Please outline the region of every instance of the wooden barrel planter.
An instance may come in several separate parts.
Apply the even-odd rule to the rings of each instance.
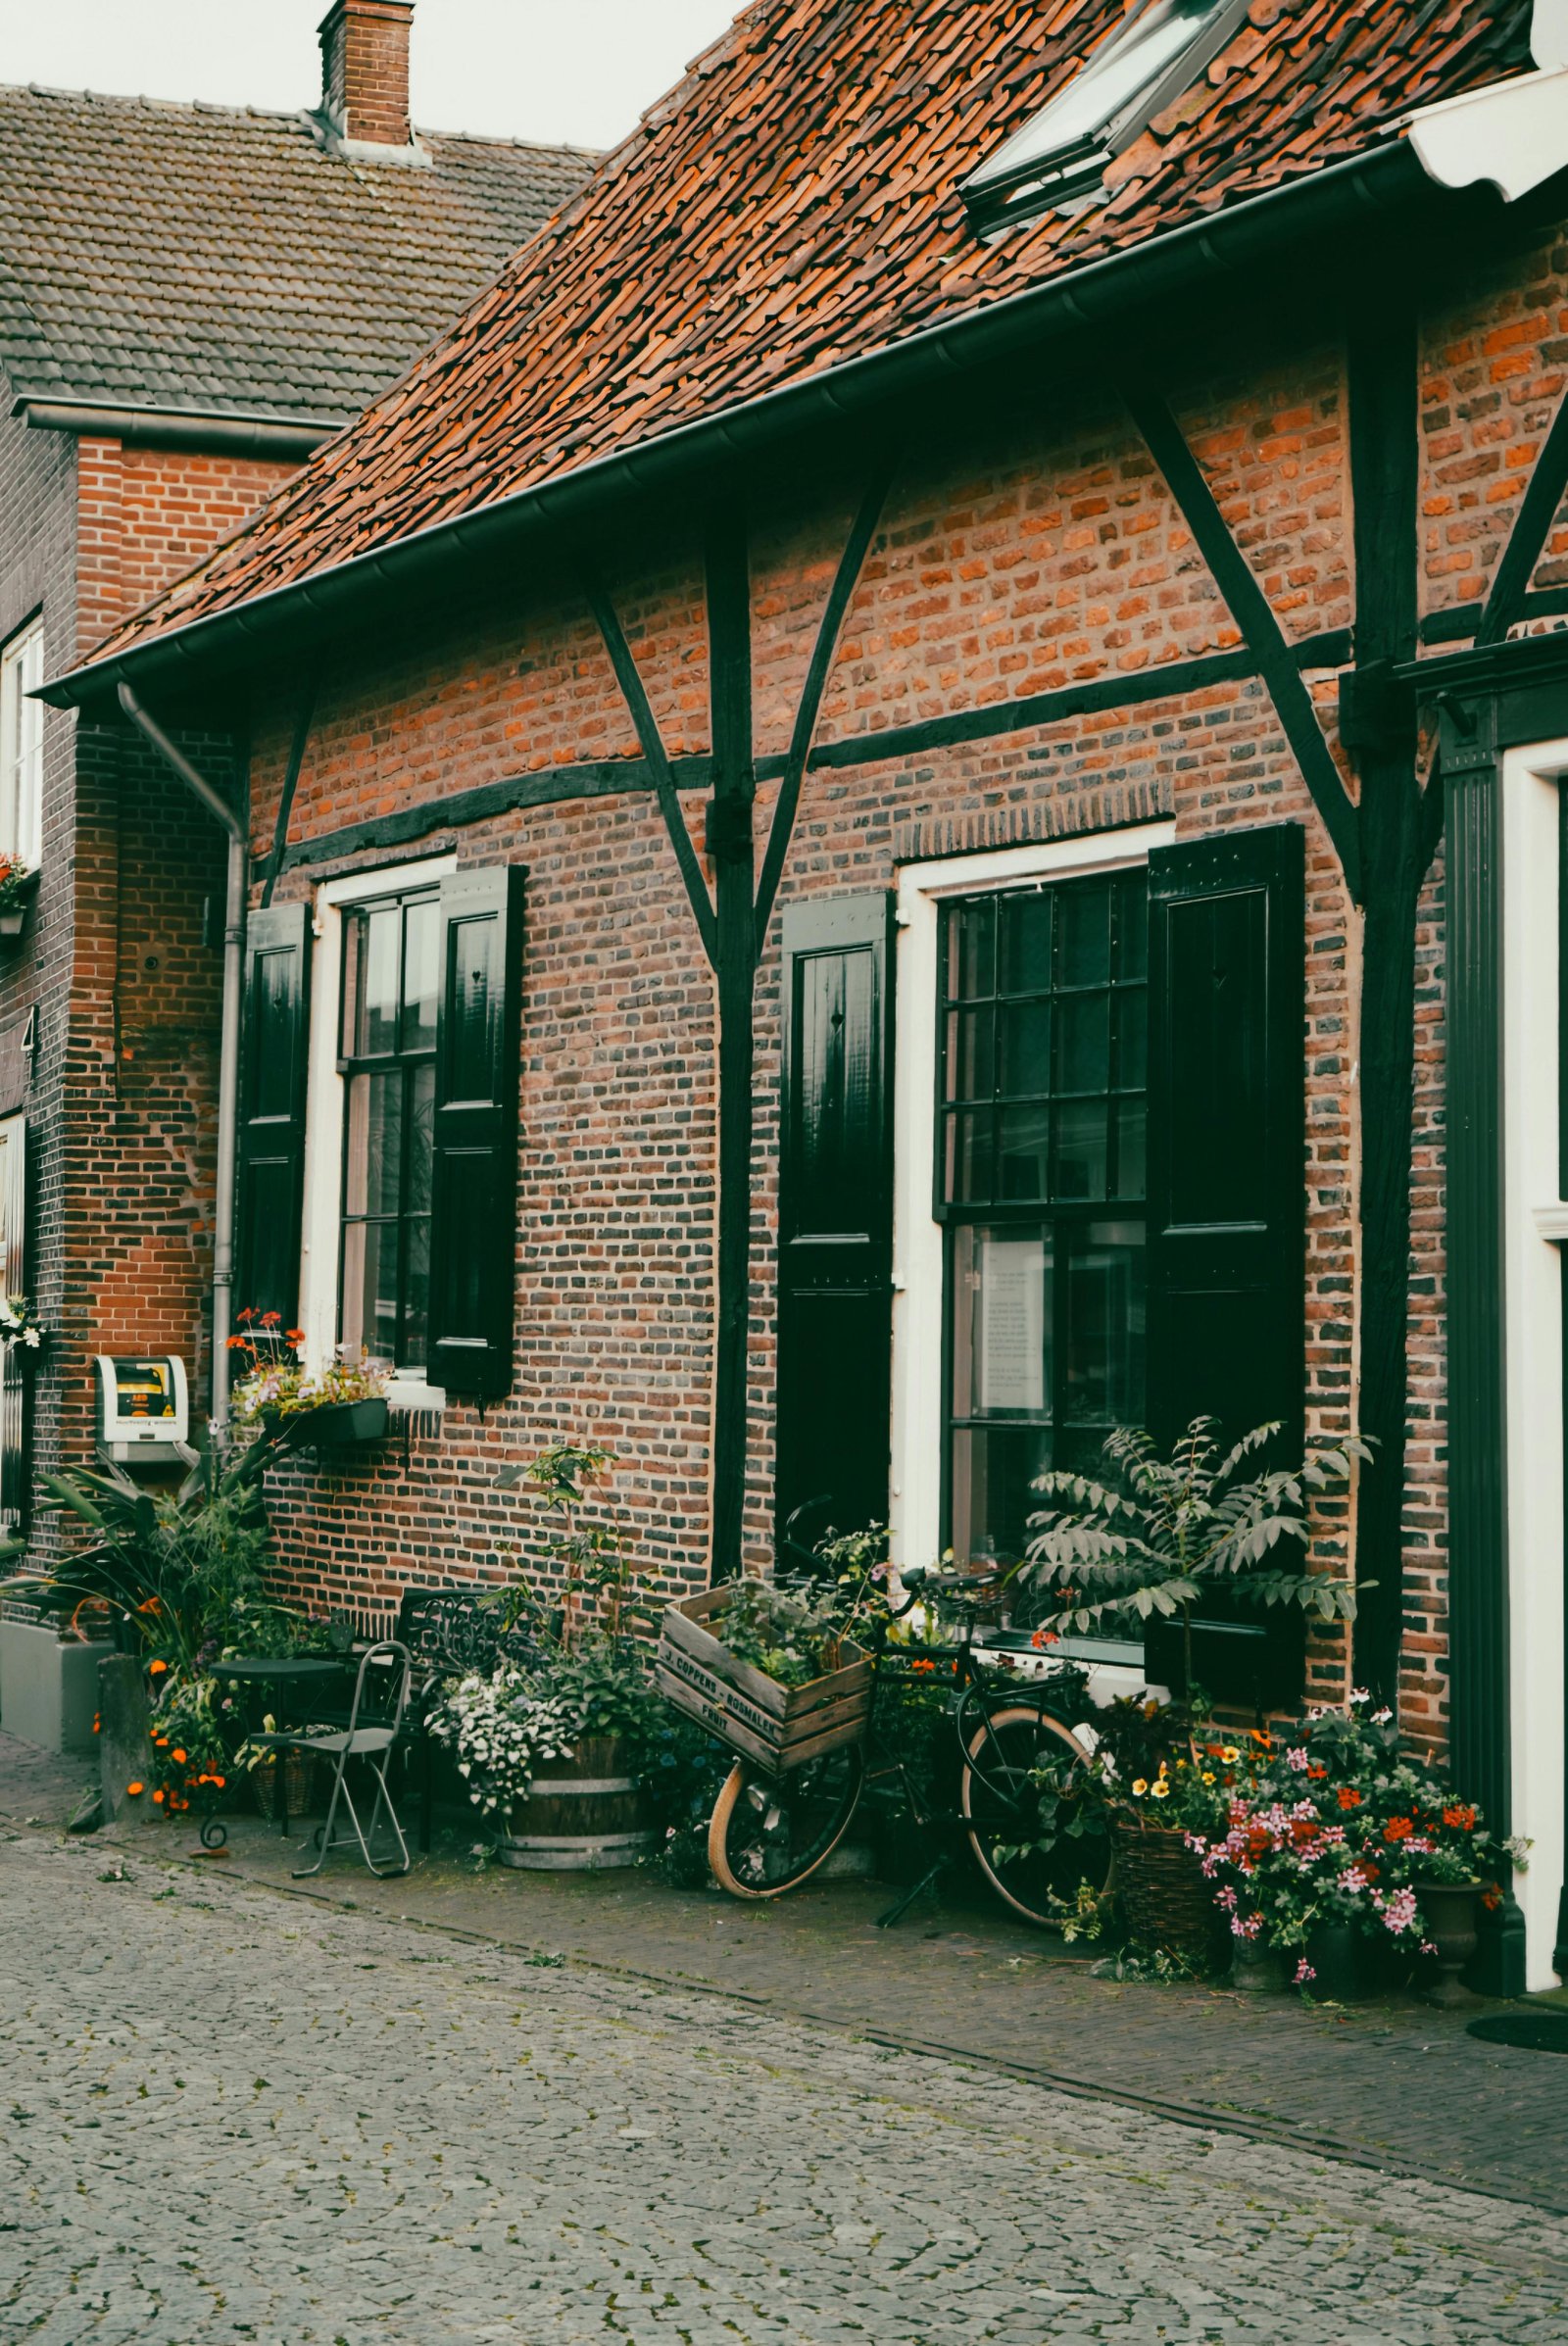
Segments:
[[[514,1808],[510,1833],[501,1840],[501,1863],[521,1870],[595,1871],[630,1866],[651,1850],[655,1841],[646,1795],[634,1777],[626,1772],[624,1743],[617,1737],[587,1738],[562,1759],[541,1763],[534,1772],[530,1795]]]
[[[1197,1965],[1206,1965],[1213,1956],[1220,1922],[1211,1886],[1181,1830],[1144,1825],[1138,1818],[1118,1815],[1112,1817],[1117,1885],[1130,1936],[1136,1948],[1149,1952],[1161,1950]]]

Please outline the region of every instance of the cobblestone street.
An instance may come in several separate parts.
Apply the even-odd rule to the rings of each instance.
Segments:
[[[1568,2224],[1545,2212],[1335,2163],[864,2043],[677,1987],[612,1979],[480,1945],[106,1847],[10,1835],[0,1845],[0,2106],[7,2110],[0,2203],[0,2337],[46,2346],[183,2346],[243,2339],[255,2346],[447,2346],[448,2340],[770,2342],[1067,2345],[1083,2340],[1327,2346],[1347,2337],[1413,2345],[1568,2338]]]

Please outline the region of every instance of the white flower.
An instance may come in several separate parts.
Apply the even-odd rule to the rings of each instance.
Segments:
[[[28,1348],[38,1348],[40,1342],[40,1333],[35,1327],[25,1330],[23,1341]]]

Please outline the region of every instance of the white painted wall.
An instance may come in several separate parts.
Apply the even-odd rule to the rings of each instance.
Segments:
[[[1533,1841],[1529,1868],[1516,1884],[1527,1927],[1527,1986],[1534,1991],[1557,1984],[1551,1966],[1559,1892],[1564,1877],[1564,1521],[1562,1274],[1556,1238],[1568,1237],[1568,1207],[1560,1197],[1558,1151],[1558,863],[1559,777],[1568,776],[1568,740],[1509,751],[1502,766],[1504,1122],[1504,1289],[1512,1830]]]

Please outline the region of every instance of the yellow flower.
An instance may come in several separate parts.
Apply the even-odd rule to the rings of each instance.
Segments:
[[[1152,1797],[1157,1798],[1163,1798],[1169,1795],[1170,1787],[1169,1784],[1163,1780],[1155,1783],[1152,1788]]]
[[[1177,1762],[1178,1769],[1182,1769],[1188,1766],[1188,1762],[1183,1758],[1179,1758]]]
[[[1134,1780],[1132,1787],[1135,1796],[1143,1796],[1149,1788],[1146,1779],[1141,1778]]]
[[[1212,1785],[1215,1781],[1215,1776],[1213,1772],[1203,1771],[1201,1779],[1202,1783],[1206,1785]]]

